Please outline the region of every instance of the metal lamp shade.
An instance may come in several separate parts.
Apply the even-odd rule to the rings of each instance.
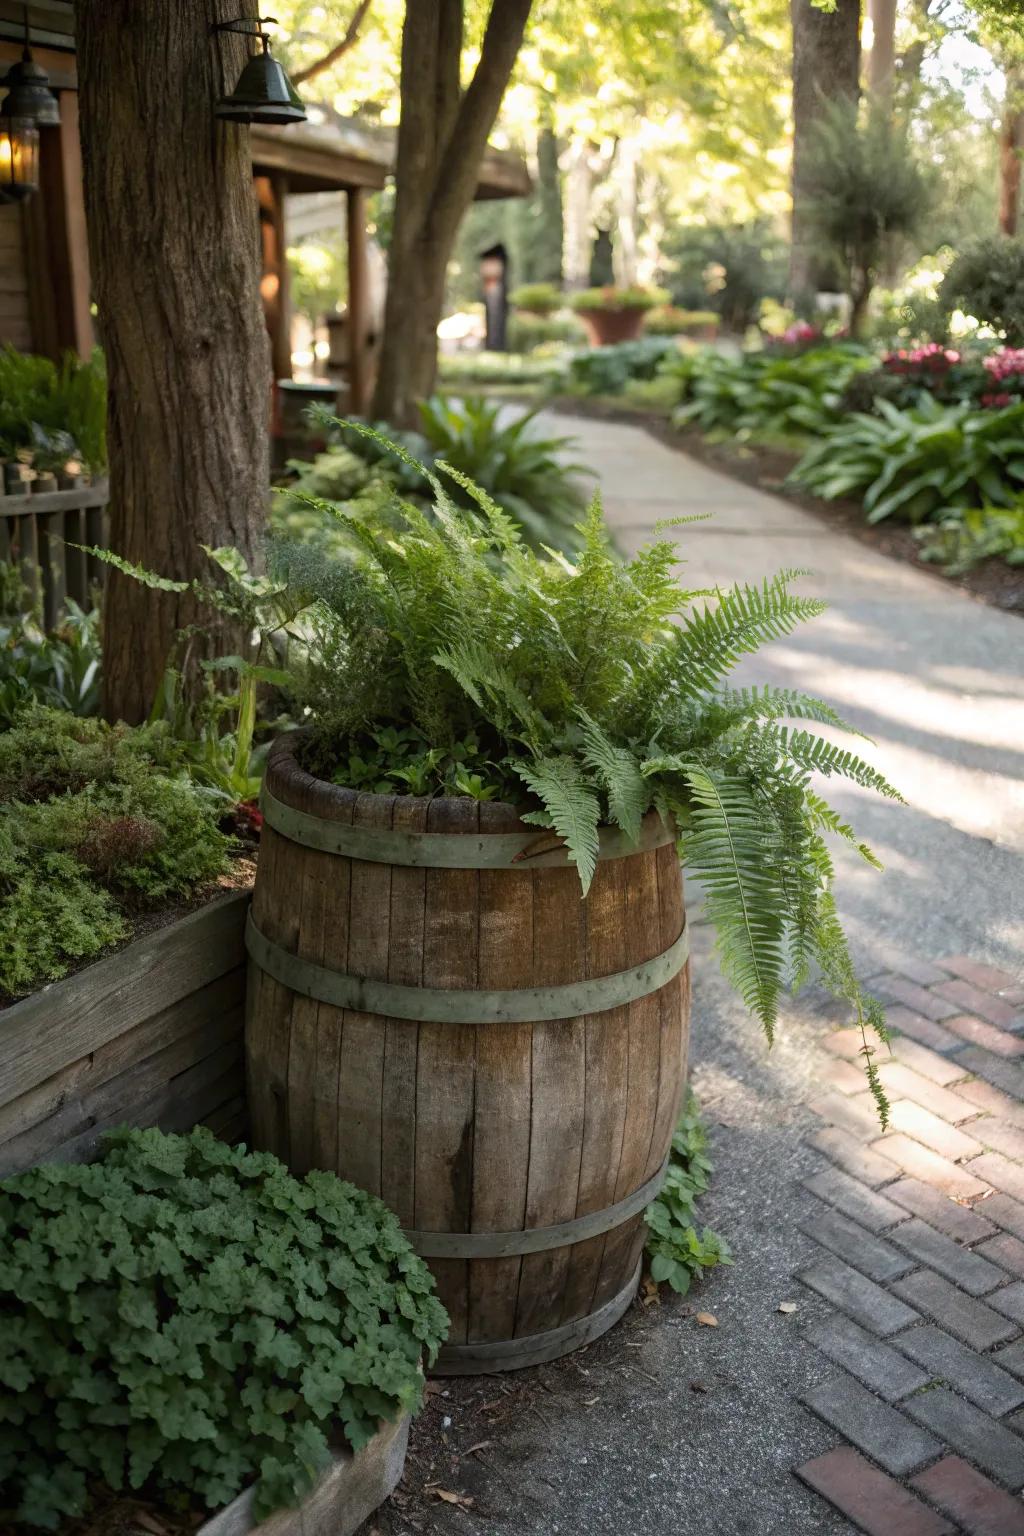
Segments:
[[[39,182],[39,132],[34,122],[9,116],[5,110],[0,110],[0,203],[21,201],[37,190]]]
[[[305,108],[282,66],[270,55],[265,38],[263,51],[252,56],[245,66],[233,92],[219,101],[215,110],[218,118],[245,123],[288,124],[307,120]]]
[[[8,94],[0,109],[3,114],[13,119],[27,120],[41,127],[60,126],[60,116],[58,99],[49,88],[49,76],[33,59],[26,49],[20,62],[15,63],[0,84],[0,89],[7,87]]]

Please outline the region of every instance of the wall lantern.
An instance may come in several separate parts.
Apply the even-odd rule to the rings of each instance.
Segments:
[[[39,187],[39,127],[60,126],[58,98],[50,91],[47,73],[34,60],[31,53],[28,10],[25,6],[25,42],[21,60],[13,65],[0,83],[7,93],[0,107],[0,202],[13,202],[25,198]]]
[[[265,24],[275,22],[276,18],[264,17],[253,19],[240,17],[214,24],[211,30],[216,33],[231,31],[258,38],[262,45],[261,50],[249,58],[233,91],[218,101],[214,112],[218,118],[242,123],[287,124],[305,121],[307,114],[302,101],[281,65],[270,54],[270,37],[263,29]]]

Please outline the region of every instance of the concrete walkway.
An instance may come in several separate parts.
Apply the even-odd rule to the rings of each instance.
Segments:
[[[416,1427],[406,1484],[376,1524],[381,1532],[431,1531],[576,1536],[808,1536],[856,1529],[838,1509],[796,1479],[793,1470],[850,1439],[800,1402],[827,1406],[849,1379],[813,1344],[836,1330],[835,1297],[794,1277],[825,1262],[817,1242],[827,1207],[802,1182],[830,1178],[874,1132],[816,1135],[823,1097],[838,1085],[836,1017],[814,996],[789,1009],[771,1054],[716,970],[707,931],[696,925],[692,1079],[712,1131],[717,1175],[700,1215],[730,1240],[738,1262],[709,1276],[695,1299],[637,1307],[611,1335],[582,1354],[525,1375],[441,1384]],[[713,472],[633,427],[559,416],[543,425],[577,438],[573,456],[597,470],[610,522],[627,553],[648,540],[658,520],[703,511],[712,519],[678,531],[691,587],[758,580],[784,566],[813,568],[800,589],[828,598],[829,614],[745,666],[745,680],[797,686],[826,698],[877,744],[863,753],[905,792],[905,808],[844,787],[829,794],[886,863],[884,876],[847,860],[840,888],[841,905],[861,972],[934,985],[932,1013],[905,1013],[926,1023],[948,1009],[949,969],[928,970],[932,961],[962,954],[1019,975],[1024,957],[1024,623],[874,552],[800,509]],[[908,1502],[901,1525],[893,1508],[878,1527],[856,1518],[879,1536],[984,1530]],[[981,1079],[994,1054],[949,1033],[933,1083],[968,1078],[967,1050]],[[906,1170],[858,1164],[868,1189]],[[867,1398],[869,1420],[884,1419],[882,1395]],[[698,1326],[695,1312],[714,1313],[718,1327]]]

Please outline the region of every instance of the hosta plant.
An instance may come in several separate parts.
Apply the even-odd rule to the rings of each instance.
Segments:
[[[823,604],[790,590],[797,572],[784,571],[761,584],[706,592],[680,589],[675,541],[663,538],[626,563],[617,558],[596,503],[581,530],[582,548],[576,559],[534,553],[491,497],[454,475],[476,507],[459,507],[436,476],[434,517],[403,503],[332,509],[351,553],[331,559],[301,543],[279,541],[271,552],[271,576],[307,604],[308,660],[296,687],[310,723],[300,751],[309,771],[347,783],[353,758],[373,761],[373,780],[392,783],[415,764],[417,792],[460,792],[457,774],[482,798],[495,796],[518,803],[529,820],[562,836],[586,893],[594,872],[600,826],[609,822],[636,840],[643,815],[654,807],[676,826],[684,864],[700,882],[724,969],[771,1036],[786,985],[799,986],[815,967],[862,1025],[885,1030],[880,1009],[855,978],[833,897],[832,837],[875,860],[818,790],[821,778],[840,777],[896,798],[883,777],[850,749],[804,728],[806,720],[842,727],[830,706],[795,690],[729,684],[736,663],[821,612]],[[391,764],[384,731],[397,732]]]
[[[967,509],[987,501],[996,506],[1012,505],[1024,484],[1024,403],[1001,409],[977,409],[968,405],[944,406],[926,397],[913,409],[901,410],[884,399],[875,400],[875,414],[853,414],[810,448],[792,473],[793,481],[827,500],[845,496],[861,496],[868,521],[874,523],[893,515],[916,524],[957,507]]]
[[[732,357],[713,352],[663,363],[663,372],[677,374],[684,384],[684,403],[673,419],[678,426],[694,425],[706,432],[724,432],[733,437],[779,439],[826,432],[841,420],[842,393],[853,376],[871,365],[870,355],[853,344],[818,345],[802,352],[763,351]]]
[[[323,1171],[296,1178],[272,1155],[225,1145],[202,1127],[183,1137],[150,1129],[111,1133],[103,1157],[93,1164],[39,1167],[0,1183],[0,1483],[20,1525],[56,1530],[65,1518],[85,1515],[97,1487],[140,1493],[178,1506],[216,1508],[254,1481],[257,1518],[305,1497],[338,1443],[357,1449],[372,1438],[379,1423],[418,1408],[424,1391],[421,1359],[431,1363],[448,1327],[429,1273],[382,1202]]]

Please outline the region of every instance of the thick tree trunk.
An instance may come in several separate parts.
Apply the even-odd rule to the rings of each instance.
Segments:
[[[211,21],[256,8],[250,0],[151,0],[143,7],[131,0],[75,0],[85,187],[93,285],[108,368],[112,548],[126,559],[180,580],[211,572],[200,545],[233,545],[249,561],[256,557],[268,499],[269,355],[260,303],[256,213],[247,129],[217,123],[212,108],[242,68],[247,46],[240,37],[211,37]],[[104,606],[104,709],[109,717],[139,722],[149,710],[177,629],[210,620],[190,596],[153,591],[112,571]]]
[[[375,415],[401,424],[411,422],[417,399],[431,392],[436,374],[436,329],[442,310],[446,271],[460,221],[472,201],[484,152],[521,43],[532,0],[493,0],[477,68],[464,93],[460,88],[463,0],[408,0],[403,31],[401,69],[401,119],[398,133],[395,212],[388,266],[388,288],[383,341],[373,408]]]
[[[539,224],[539,230],[535,242],[534,268],[530,280],[562,284],[563,210],[559,164],[559,146],[553,123],[549,117],[542,117],[537,140],[537,181],[535,205],[535,216]]]
[[[640,158],[639,142],[634,138],[619,139],[616,155],[615,179],[616,185],[616,228],[617,236],[613,257],[615,282],[621,287],[629,287],[637,284],[638,241],[638,185]]]
[[[592,241],[591,202],[595,179],[595,160],[594,147],[583,137],[574,137],[570,143],[567,158],[563,264],[566,286],[571,290],[584,289],[588,284]]]
[[[808,208],[809,153],[815,128],[826,104],[840,99],[855,100],[859,91],[860,39],[860,0],[838,0],[835,12],[822,12],[808,0],[791,0],[793,39],[793,104],[794,130],[792,176],[792,238],[789,281],[790,300],[805,304],[818,290],[835,284],[834,263],[818,249]]]
[[[1022,160],[1024,149],[1024,65],[1014,64],[1006,67],[1005,74],[1006,82],[1003,114],[1000,127],[999,226],[1004,235],[1016,236],[1019,227]]]

